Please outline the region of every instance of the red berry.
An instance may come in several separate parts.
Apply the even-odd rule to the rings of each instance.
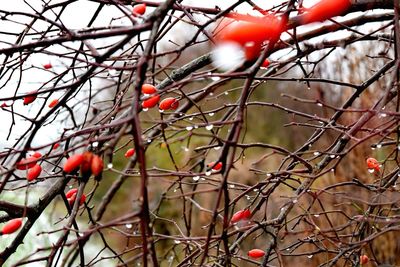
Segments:
[[[59,103],[59,100],[58,99],[53,99],[49,104],[48,106],[49,108],[53,108],[55,106]]]
[[[245,209],[244,211],[243,209],[242,218],[242,219],[246,219],[246,220],[250,218],[251,216],[251,211],[249,209]]]
[[[52,64],[50,63],[45,63],[47,64],[43,64],[43,68],[45,69],[49,69],[52,68]]]
[[[102,173],[104,166],[103,160],[97,155],[93,155],[91,163],[91,171],[94,176],[98,176]]]
[[[146,11],[146,4],[137,4],[139,5],[135,5],[132,10],[132,13],[136,15],[143,15]]]
[[[27,94],[34,94],[34,95],[29,95],[24,97],[23,100],[23,104],[26,105],[27,105],[33,102],[37,97],[37,95],[35,94],[33,93],[37,93],[37,91],[32,91]]]
[[[265,59],[261,66],[261,67],[266,68],[270,65],[270,61],[267,59]]]
[[[316,4],[308,9],[307,10],[304,14],[303,22],[305,23],[309,23],[313,22],[322,21],[329,19],[332,17],[341,15],[342,14],[349,8],[351,4],[349,0],[321,0]]]
[[[374,158],[370,157],[372,158],[368,158],[366,161],[368,169],[373,169],[377,171],[381,170],[380,169],[380,165],[378,161]]]
[[[43,155],[39,152],[34,152],[32,155],[32,157],[34,157],[38,159],[40,159],[42,156]]]
[[[72,207],[75,201],[78,189],[73,189],[69,191],[66,194],[67,199],[70,206]],[[83,193],[79,202],[79,205],[81,205],[85,202],[86,198],[86,195],[84,194]]]
[[[90,176],[91,174],[91,165],[93,157],[94,156],[93,153],[87,151],[82,154],[83,156],[83,158],[80,169],[82,175],[85,175]]]
[[[134,148],[131,148],[127,150],[125,154],[126,159],[127,158],[132,157],[135,153],[135,152]]]
[[[81,154],[76,154],[70,157],[69,157],[65,163],[63,168],[64,172],[69,173],[77,169],[82,163],[84,159],[84,156]]]
[[[233,42],[238,44],[243,47],[247,60],[252,60],[258,57],[261,50],[262,43],[272,38],[278,38],[284,29],[281,19],[272,15],[268,15],[262,18],[255,17],[247,15],[240,15],[237,19],[241,20],[232,23],[223,28],[217,35],[217,42]]]
[[[70,198],[75,194],[76,194],[78,190],[79,189],[75,188],[70,190],[65,194],[66,198]]]
[[[221,162],[219,162],[215,164],[215,162],[210,162],[207,166],[208,168],[212,168],[212,170],[216,171],[221,170],[221,169],[223,165]]]
[[[2,234],[9,234],[13,233],[18,230],[21,227],[22,223],[22,219],[20,218],[16,218],[18,219],[13,219],[7,222],[3,227],[1,231]]]
[[[79,205],[83,205],[86,200],[86,195],[84,194],[82,194]]]
[[[367,255],[361,255],[360,258],[360,263],[361,265],[366,264],[369,262],[369,259]]]
[[[57,150],[55,149],[59,148],[60,144],[59,143],[55,143],[53,146],[53,150]]]
[[[179,105],[179,101],[175,98],[171,97],[168,97],[161,101],[159,105],[160,110],[175,110],[177,109]]]
[[[142,107],[145,108],[151,108],[157,105],[160,99],[160,96],[158,94],[154,95],[154,96],[147,99],[142,102]]]
[[[38,158],[34,157],[29,157],[26,159],[22,159],[21,161],[17,162],[16,167],[19,170],[26,170],[31,168],[36,165]]]
[[[40,174],[42,170],[42,167],[38,164],[34,165],[31,169],[30,168],[27,174],[27,180],[30,181],[31,181],[37,178]]]
[[[157,92],[157,90],[153,85],[149,84],[144,84],[143,83],[142,88],[141,90],[143,94],[152,94]]]
[[[230,222],[233,224],[238,222],[242,220],[248,220],[251,216],[251,211],[248,209],[244,209],[246,210],[241,210],[235,213],[232,217]]]
[[[260,258],[264,256],[265,254],[266,253],[262,250],[260,249],[253,249],[248,252],[248,256],[254,258]]]

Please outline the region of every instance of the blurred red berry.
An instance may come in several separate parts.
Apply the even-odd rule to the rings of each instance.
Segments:
[[[32,157],[34,157],[38,159],[42,157],[42,154],[39,152],[34,152],[32,155]]]
[[[253,249],[248,252],[248,256],[254,258],[260,258],[264,256],[265,254],[266,253],[262,250],[260,249]]]
[[[70,206],[72,207],[75,201],[78,190],[79,189],[75,189],[77,188],[69,190],[66,194],[67,200]],[[82,195],[79,202],[79,206],[81,206],[86,200],[86,196],[87,195],[83,194]]]
[[[151,108],[157,105],[160,99],[160,96],[157,94],[147,99],[142,102],[142,107],[145,108]]]
[[[210,162],[207,166],[208,168],[212,168],[212,170],[216,171],[221,170],[221,169],[223,165],[221,162],[216,163],[214,162]]]
[[[91,163],[91,171],[94,176],[98,176],[102,173],[104,166],[103,160],[97,155],[93,155]]]
[[[303,23],[310,23],[319,21],[323,21],[331,18],[335,16],[338,16],[344,13],[350,6],[351,5],[350,0],[322,0],[313,6],[307,9],[304,15],[303,19]]]
[[[78,190],[79,189],[75,188],[70,190],[65,194],[66,198],[70,198],[75,194],[76,194]]]
[[[360,263],[361,265],[366,264],[369,262],[369,259],[367,255],[361,255],[360,258]]]
[[[179,101],[175,98],[171,97],[169,97],[162,100],[159,105],[160,110],[175,110],[177,109],[179,105]]]
[[[22,219],[20,218],[16,218],[18,219],[13,219],[9,221],[5,224],[1,230],[1,232],[3,235],[6,234],[11,234],[18,230],[21,227],[22,223]]]
[[[366,160],[366,161],[368,169],[373,169],[377,171],[380,171],[380,165],[378,161],[374,158],[371,157]]]
[[[35,95],[29,95],[24,97],[23,100],[23,104],[26,105],[30,104],[30,103],[34,102],[37,97],[38,96],[35,94],[33,93],[37,93],[37,91],[32,91],[27,94],[33,94]]]
[[[266,68],[270,65],[270,61],[267,59],[265,59],[261,66],[261,67]]]
[[[153,85],[149,84],[144,84],[143,83],[142,88],[141,90],[143,94],[152,94],[157,92],[157,90]]]
[[[65,163],[63,168],[64,172],[69,173],[77,169],[82,163],[84,159],[84,156],[81,154],[76,154],[67,159],[67,160]]]
[[[143,15],[146,11],[146,4],[137,4],[139,5],[135,5],[132,10],[132,13],[136,15]]]
[[[53,99],[49,104],[48,106],[49,108],[53,108],[55,106],[59,103],[59,100],[58,99]]]
[[[50,63],[45,63],[47,64],[43,64],[43,68],[45,69],[49,69],[52,68],[52,64]]]
[[[217,33],[216,38],[217,42],[221,43],[228,42],[233,42],[241,45],[245,52],[246,58],[248,60],[254,60],[259,56],[263,42],[268,41],[266,40],[279,38],[280,34],[283,32],[284,28],[283,24],[280,18],[272,15],[268,15],[261,18],[247,15],[236,15],[235,18],[241,21],[236,21],[224,27]]]
[[[32,167],[32,168],[28,170],[27,176],[27,180],[30,181],[34,180],[41,174],[42,168],[39,164],[37,164]]]
[[[241,210],[237,212],[234,214],[233,215],[230,221],[233,224],[238,222],[242,220],[246,220],[250,219],[251,215],[251,211],[248,209],[244,209],[246,210]]]
[[[26,170],[31,168],[36,165],[36,163],[38,160],[38,158],[32,156],[25,159],[20,160],[22,161],[17,162],[16,167],[19,170]]]
[[[133,148],[131,148],[127,150],[125,154],[126,159],[127,158],[132,157],[135,153],[135,149]]]

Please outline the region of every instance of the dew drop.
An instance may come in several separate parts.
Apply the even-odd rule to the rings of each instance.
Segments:
[[[385,113],[380,113],[378,117],[380,118],[384,118],[388,115]]]
[[[271,173],[267,173],[266,175],[269,179],[272,175]]]
[[[92,143],[92,147],[94,148],[98,147],[99,144],[100,143],[96,141]]]
[[[308,255],[307,258],[311,259],[313,256],[314,255]]]
[[[246,199],[249,200],[252,198],[248,195],[246,195]]]
[[[299,201],[296,199],[295,199],[291,202],[296,203]]]
[[[191,179],[193,179],[193,181],[198,181],[200,178],[200,176],[195,176]]]
[[[216,113],[212,112],[208,114],[210,117],[213,117],[215,114]]]
[[[221,146],[218,146],[214,147],[214,150],[218,150],[221,149]]]
[[[260,191],[256,188],[252,190],[255,192],[257,192]]]
[[[149,140],[148,138],[147,143],[151,143],[152,142],[150,138]]]
[[[182,242],[179,240],[174,240],[175,245],[176,244],[180,244]]]
[[[194,128],[196,129],[200,126],[197,125],[195,125]]]
[[[206,176],[210,176],[211,175],[211,171],[206,171],[205,174]]]
[[[314,217],[318,218],[320,215],[319,214],[315,214]]]
[[[374,173],[376,171],[373,169],[368,169],[369,174],[370,173]]]
[[[202,177],[201,180],[203,181],[207,180],[206,179]]]
[[[210,131],[212,130],[214,126],[211,124],[209,126],[208,124],[205,128]]]
[[[210,78],[214,81],[218,81],[222,78],[218,76],[214,76]]]
[[[125,226],[127,229],[131,229],[132,228],[132,224],[126,224]]]
[[[231,188],[235,188],[235,185],[234,184],[230,184],[229,187]]]
[[[227,95],[230,93],[226,91],[224,94]]]
[[[323,103],[321,103],[316,104],[320,107],[324,106],[321,104]]]
[[[210,91],[209,96],[213,96],[214,95],[212,91],[211,93]]]
[[[185,147],[184,150],[186,152],[190,151],[189,150],[189,148]]]
[[[330,155],[330,158],[335,158],[335,155]]]
[[[193,117],[190,117],[189,120],[192,121],[193,119]]]
[[[160,109],[159,110],[160,113],[164,113],[164,110]]]
[[[376,147],[378,149],[382,148],[382,144],[377,144]]]
[[[112,163],[108,163],[107,166],[108,170],[109,169],[113,168],[113,164]]]
[[[186,129],[187,131],[191,131],[193,128],[193,126],[187,126]]]
[[[317,151],[312,154],[315,156],[319,156],[320,154],[321,153]]]
[[[143,108],[142,111],[144,112],[146,112],[150,109],[146,108]]]

